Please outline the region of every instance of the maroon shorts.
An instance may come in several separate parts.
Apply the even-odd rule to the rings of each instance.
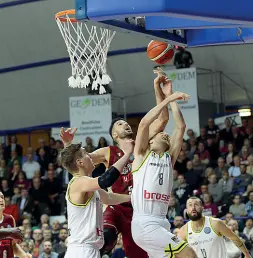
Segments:
[[[116,230],[117,234],[120,233],[122,234],[122,239],[126,256],[129,258],[148,258],[148,256],[146,252],[142,250],[139,246],[137,246],[133,240],[131,230],[131,224],[133,212],[133,210],[131,206],[127,204],[126,205],[122,205],[108,206],[105,211],[104,214],[104,228],[113,228]]]

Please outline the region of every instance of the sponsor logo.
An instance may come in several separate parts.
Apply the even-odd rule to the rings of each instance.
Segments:
[[[71,100],[70,103],[71,108],[78,108],[85,109],[89,106],[93,107],[100,106],[107,106],[111,105],[110,98],[111,97],[103,97],[105,98],[98,97],[100,98],[88,99],[90,98],[85,98],[81,100]]]
[[[150,166],[163,167],[168,167],[170,166],[166,163],[149,163]]]
[[[176,236],[174,236],[170,239],[173,241],[177,244],[181,242],[180,241],[178,237]]]
[[[195,240],[195,241],[190,243],[191,246],[196,246],[197,245],[209,243],[213,241],[215,239],[212,238],[208,238],[210,239],[202,240]]]
[[[205,233],[207,234],[211,233],[211,228],[209,227],[205,227],[204,230]]]
[[[170,196],[170,195],[163,194],[151,192],[149,192],[146,190],[144,190],[144,199],[149,200],[160,201],[165,202],[169,202]]]

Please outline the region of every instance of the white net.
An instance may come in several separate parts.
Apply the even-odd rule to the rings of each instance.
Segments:
[[[86,22],[82,22],[76,21],[67,14],[65,12],[64,17],[56,16],[56,21],[60,30],[66,45],[68,53],[69,53],[72,71],[72,76],[68,80],[69,86],[73,88],[87,88],[91,84],[92,90],[98,90],[101,95],[106,92],[103,86],[109,84],[111,80],[106,70],[107,53],[111,42],[116,32],[114,32],[108,29],[94,26],[87,26]]]

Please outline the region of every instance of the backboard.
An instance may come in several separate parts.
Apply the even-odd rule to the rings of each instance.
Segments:
[[[210,1],[204,0],[177,1],[161,0],[129,0],[125,1],[113,0],[76,0],[75,7],[77,20],[84,20],[86,19],[100,22],[102,26],[111,27],[115,30],[119,30],[124,33],[137,33],[151,39],[157,39],[172,44],[183,45],[191,47],[210,45],[237,44],[253,43],[253,2],[250,0],[243,0],[239,8],[237,0],[214,0]]]

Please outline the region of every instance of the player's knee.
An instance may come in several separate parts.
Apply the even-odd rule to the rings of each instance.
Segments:
[[[111,251],[115,246],[117,242],[117,238],[118,236],[116,230],[113,228],[104,228],[104,245],[103,250],[106,252]]]

